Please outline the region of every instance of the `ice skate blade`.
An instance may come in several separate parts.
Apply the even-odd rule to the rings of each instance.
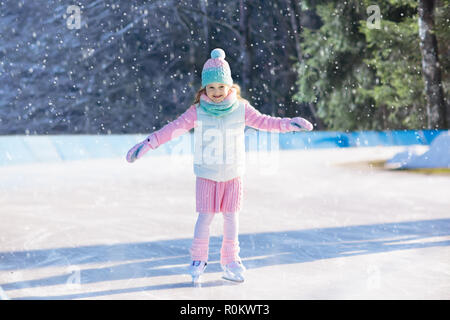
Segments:
[[[223,279],[237,283],[243,283],[244,281],[244,279],[235,278],[226,276],[227,275],[223,275],[222,277]]]

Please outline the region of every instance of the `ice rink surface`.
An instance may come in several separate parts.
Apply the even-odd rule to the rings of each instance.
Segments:
[[[218,214],[212,223],[209,264],[201,287],[193,287],[186,273],[196,216],[195,207],[195,178],[192,166],[192,156],[152,156],[151,151],[142,159],[130,165],[124,159],[90,160],[0,167],[0,297],[4,299],[341,299],[450,299],[450,176],[444,176],[384,171],[366,166],[347,163],[390,158],[404,147],[368,147],[360,148],[297,150],[282,151],[270,154],[247,154],[247,170],[244,176],[244,193],[243,208],[240,214],[240,235],[241,257],[248,270],[245,283],[237,284],[222,280],[219,261],[223,218]]]

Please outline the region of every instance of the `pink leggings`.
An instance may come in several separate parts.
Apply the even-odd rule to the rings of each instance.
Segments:
[[[224,212],[223,217],[224,221],[223,226],[223,238],[221,250],[221,257],[220,261],[223,266],[234,261],[240,261],[239,255],[238,228],[239,230],[238,216],[239,212]],[[194,238],[190,251],[192,260],[208,261],[208,258],[210,225],[215,215],[212,213],[199,213],[195,227]]]

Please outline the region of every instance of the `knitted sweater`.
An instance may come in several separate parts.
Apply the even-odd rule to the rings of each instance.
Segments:
[[[186,133],[193,128],[196,127],[197,115],[196,105],[192,105],[182,114],[178,118],[162,127],[162,128],[154,132],[150,136],[150,145],[152,149],[155,149],[161,145]],[[245,125],[254,128],[265,131],[284,133],[293,131],[290,125],[291,118],[287,118],[273,117],[268,115],[262,114],[247,102],[245,105]]]
[[[155,149],[161,145],[186,133],[193,128],[197,127],[197,105],[195,104],[189,107],[186,111],[173,121],[167,124],[160,129],[152,133],[149,137],[150,141],[149,144],[152,149]],[[245,125],[247,126],[266,131],[283,133],[293,131],[293,129],[290,123],[291,118],[286,118],[274,117],[262,114],[252,106],[248,102],[244,103],[245,111]]]

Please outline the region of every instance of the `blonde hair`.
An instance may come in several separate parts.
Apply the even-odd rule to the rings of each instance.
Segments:
[[[194,99],[194,104],[196,104],[200,102],[200,98],[203,93],[206,94],[206,87],[201,87],[197,92]],[[239,85],[238,84],[234,84],[230,87],[233,88],[236,90],[237,97],[239,100],[243,100],[244,102],[248,102],[247,100],[241,97],[241,90]]]

